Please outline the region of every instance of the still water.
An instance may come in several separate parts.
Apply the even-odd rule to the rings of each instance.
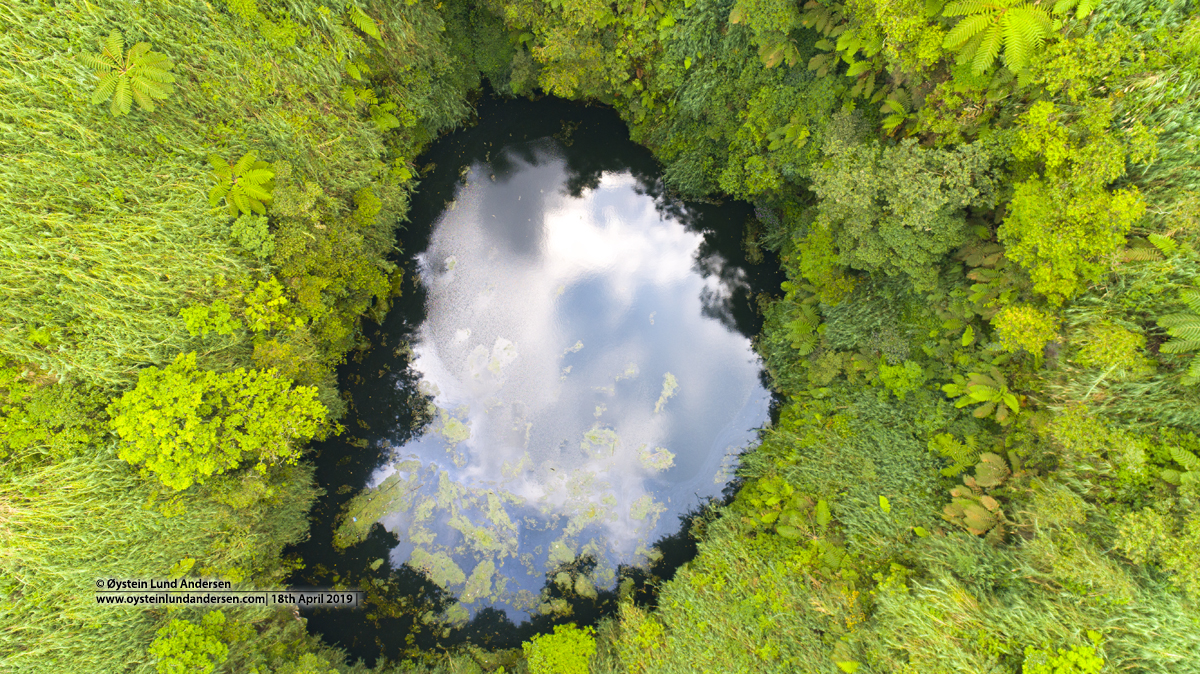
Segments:
[[[768,263],[747,263],[740,238],[748,206],[683,203],[666,195],[653,162],[611,112],[552,101],[483,102],[478,125],[440,140],[423,159],[423,177],[402,242],[408,279],[403,298],[372,336],[372,348],[342,373],[353,400],[346,434],[319,447],[324,498],[309,542],[299,550],[311,567],[293,579],[294,584],[367,586],[372,606],[363,615],[329,614],[313,617],[313,627],[354,650],[399,653],[389,647],[388,620],[409,616],[406,628],[444,639],[482,620],[518,621],[532,616],[569,617],[582,601],[598,601],[617,585],[619,570],[655,563],[662,554],[653,544],[679,530],[681,517],[722,492],[742,452],[767,420],[771,398],[750,341],[758,328],[753,296],[778,285]]]

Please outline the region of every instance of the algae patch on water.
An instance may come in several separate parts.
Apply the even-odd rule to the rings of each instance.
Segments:
[[[642,465],[648,469],[655,472],[661,472],[673,466],[675,457],[673,453],[664,448],[658,447],[649,450],[644,444],[639,453],[639,459]]]
[[[458,419],[452,416],[445,409],[439,409],[440,433],[452,447],[470,438],[471,434],[469,426]]]
[[[672,373],[668,372],[664,374],[662,390],[660,395],[656,403],[654,410],[656,414],[660,413],[665,406],[669,399],[673,397],[676,393],[678,388],[678,381]]]
[[[600,456],[611,456],[615,454],[620,439],[617,433],[611,429],[595,426],[584,434],[584,438],[580,445],[581,449],[593,455]]]
[[[446,552],[437,551],[432,553],[417,546],[413,551],[408,563],[415,568],[425,571],[433,582],[444,588],[465,583],[467,579],[466,575]]]
[[[350,500],[346,505],[339,525],[334,533],[334,544],[341,549],[365,540],[373,524],[388,514],[410,510],[416,492],[420,485],[416,472],[420,467],[419,461],[405,461],[396,466],[397,472],[389,476],[377,488],[365,490]]]

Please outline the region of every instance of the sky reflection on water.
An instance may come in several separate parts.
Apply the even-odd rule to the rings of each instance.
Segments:
[[[426,430],[412,439],[377,440],[390,449],[390,460],[371,475],[367,490],[353,498],[335,536],[345,545],[363,539],[377,520],[400,539],[389,561],[425,569],[437,583],[459,595],[461,617],[483,605],[535,612],[547,573],[585,553],[599,560],[594,583],[611,586],[616,565],[645,559],[648,544],[677,528],[677,516],[723,489],[739,451],[755,439],[754,429],[766,422],[770,403],[749,338],[715,315],[714,306],[748,287],[735,265],[718,264],[727,274],[701,274],[704,235],[671,216],[630,172],[606,171],[582,189],[574,185],[559,142],[544,139],[501,150],[490,163],[473,163],[418,259],[427,316],[410,339],[412,367],[420,377],[419,390],[430,399]]]

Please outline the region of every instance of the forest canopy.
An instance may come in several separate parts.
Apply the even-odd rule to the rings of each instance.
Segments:
[[[796,672],[1200,672],[1200,239],[1200,3],[1195,0],[805,0],[147,0],[27,0],[1,8],[0,186],[0,660],[20,672]],[[402,287],[395,237],[423,173],[417,158],[439,135],[468,122],[481,92],[510,97],[557,96],[612,108],[661,163],[666,186],[683,197],[751,201],[746,246],[776,253],[787,282],[759,302],[765,325],[755,342],[783,411],[740,462],[736,493],[692,522],[697,554],[651,593],[621,592],[608,617],[592,625],[563,614],[521,649],[489,650],[458,635],[436,650],[407,645],[403,662],[354,663],[285,610],[133,610],[93,605],[94,578],[219,578],[253,587],[278,587],[301,562],[282,551],[306,535],[317,490],[307,442],[341,432],[346,406],[335,369],[363,342],[363,320],[381,320]],[[430,610],[430,632],[454,633],[450,618]]]

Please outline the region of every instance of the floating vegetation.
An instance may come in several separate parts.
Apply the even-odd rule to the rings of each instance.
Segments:
[[[656,414],[660,413],[669,399],[675,395],[678,388],[678,382],[675,376],[671,372],[664,373],[662,391],[656,403],[654,410]]]
[[[489,598],[492,594],[492,579],[495,573],[495,565],[490,559],[477,564],[459,598],[462,603],[471,603],[480,599]]]
[[[723,363],[730,360],[702,341],[710,318],[699,315],[652,329],[625,302],[646,289],[662,290],[664,256],[675,256],[671,269],[687,274],[702,237],[648,237],[638,260],[621,260],[597,275],[594,263],[602,256],[634,252],[612,244],[618,232],[587,213],[571,213],[566,250],[544,269],[525,246],[537,232],[479,214],[475,196],[439,223],[421,263],[427,291],[424,321],[412,337],[411,358],[399,365],[419,373],[418,391],[428,406],[423,431],[394,448],[391,454],[420,457],[423,466],[413,494],[396,501],[365,500],[372,520],[347,529],[347,540],[361,540],[377,521],[414,550],[408,562],[459,598],[458,612],[499,604],[506,609],[564,611],[615,583],[618,565],[635,561],[673,507],[669,495],[698,494],[709,488],[710,474],[677,485],[659,476],[676,464],[676,456],[663,446],[703,447],[674,435],[683,429],[699,438],[718,437],[737,416],[724,408],[730,394],[758,390],[758,368],[750,360],[737,377],[717,380],[688,405],[689,418],[666,424],[666,407],[683,381],[700,381],[693,368],[706,368],[701,353]],[[579,228],[595,227],[587,236],[609,237],[600,245],[579,250]],[[538,594],[547,572],[567,572],[552,594]],[[548,220],[541,235],[546,246],[554,247],[554,224]],[[564,260],[582,266],[559,279]],[[649,230],[621,233],[621,245]],[[464,191],[493,189],[483,179]],[[654,391],[654,372],[663,373],[660,391]],[[677,338],[663,340],[663,329],[678,330]],[[619,312],[604,293],[620,295]],[[692,294],[688,283],[670,286]],[[677,249],[665,250],[663,242],[677,242]],[[620,278],[603,278],[610,271],[620,271]],[[628,262],[641,266],[630,277]],[[386,417],[371,429],[388,427]]]
[[[636,363],[629,363],[625,368],[623,372],[615,377],[615,381],[618,382],[625,379],[632,379],[637,377],[640,373],[640,369]]]
[[[598,424],[585,433],[583,441],[580,445],[581,449],[595,456],[613,456],[620,441],[619,437],[613,429],[599,427]]]
[[[568,543],[565,538],[557,540],[550,544],[549,553],[549,563],[553,566],[569,563],[576,559],[576,554],[574,548]]]
[[[397,466],[397,472],[387,478],[375,489],[365,490],[351,499],[346,505],[339,525],[334,531],[334,544],[341,549],[365,540],[374,523],[389,513],[407,511],[411,506],[412,499],[420,485],[416,475],[413,471],[419,469],[420,463],[416,461],[407,461]],[[401,476],[402,471],[410,473],[406,479]]]
[[[674,465],[674,461],[675,455],[671,452],[664,448],[656,447],[650,449],[643,445],[638,457],[642,465],[648,469],[656,472],[660,472],[668,469]]]
[[[470,438],[471,434],[470,427],[458,419],[450,415],[448,411],[440,409],[440,433],[450,445],[452,447]]]
[[[408,563],[413,567],[424,571],[431,580],[443,588],[447,588],[465,583],[467,579],[466,575],[447,553],[440,551],[430,552],[418,546],[413,552]]]
[[[634,501],[630,508],[630,517],[636,520],[645,520],[650,519],[655,522],[658,517],[667,507],[663,504],[655,501],[652,495],[646,494]]]
[[[598,595],[595,585],[587,575],[582,573],[576,576],[574,584],[575,593],[583,597],[591,599],[595,599]]]
[[[505,461],[502,465],[501,473],[504,478],[511,479],[515,478],[528,470],[532,467],[532,459],[528,452],[524,452],[518,461],[514,462]]]

